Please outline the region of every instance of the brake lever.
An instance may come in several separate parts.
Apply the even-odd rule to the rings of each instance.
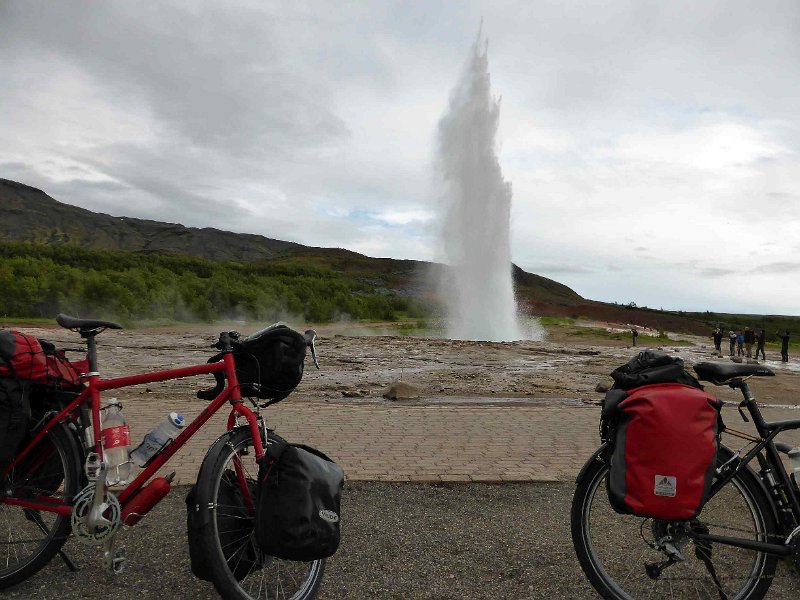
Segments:
[[[224,351],[232,349],[232,344],[238,342],[240,339],[240,333],[237,331],[231,331],[227,332],[220,332],[218,340],[212,347]]]
[[[305,336],[307,346],[310,348],[313,362],[316,368],[319,370],[320,366],[317,359],[315,347],[315,343],[316,333],[313,329],[309,329],[304,332],[304,338]]]

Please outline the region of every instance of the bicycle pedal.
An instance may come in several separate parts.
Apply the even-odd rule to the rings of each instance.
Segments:
[[[109,552],[105,558],[105,567],[108,572],[113,575],[120,575],[126,570],[127,562],[125,547],[121,547],[113,551],[113,556]]]

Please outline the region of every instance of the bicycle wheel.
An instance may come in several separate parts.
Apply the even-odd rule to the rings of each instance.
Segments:
[[[240,426],[218,440],[208,453],[199,474],[196,493],[199,506],[210,508],[212,514],[200,537],[206,550],[211,579],[220,595],[226,600],[309,600],[314,597],[321,582],[325,564],[324,560],[308,562],[287,561],[266,555],[259,550],[254,537],[254,518],[246,506],[240,488],[231,493],[230,483],[241,471],[251,489],[255,488],[258,469],[249,428]]]
[[[32,576],[48,563],[62,547],[70,533],[70,517],[8,504],[0,500],[0,589],[14,585]],[[75,439],[66,429],[56,426],[12,472],[9,477],[10,497],[22,499],[43,496],[64,501],[72,499],[78,492],[80,471],[79,466],[79,453]]]
[[[739,471],[704,507],[698,518],[691,522],[669,522],[618,514],[610,507],[606,487],[608,463],[594,459],[577,487],[574,495],[571,514],[573,544],[582,569],[596,590],[606,599],[659,598],[704,598],[716,600],[721,599],[720,586],[729,600],[757,599],[764,596],[771,583],[776,567],[777,558],[764,553],[720,544],[695,544],[685,531],[688,525],[713,534],[764,541],[776,541],[776,523],[770,503],[752,470]],[[670,548],[655,543],[669,535],[674,548],[680,553],[681,559],[657,572],[653,565],[665,566]],[[730,457],[731,451],[723,448],[720,454],[720,461]]]

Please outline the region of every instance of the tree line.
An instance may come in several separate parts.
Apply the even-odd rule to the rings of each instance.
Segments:
[[[53,318],[59,312],[88,317],[114,319],[126,322],[146,320],[209,321],[221,319],[273,320],[300,318],[307,322],[327,322],[341,319],[394,321],[407,317],[420,318],[427,316],[431,309],[415,298],[404,296],[328,269],[270,261],[245,262],[218,262],[190,256],[158,253],[93,250],[71,245],[44,245],[29,243],[0,243],[0,316]]]

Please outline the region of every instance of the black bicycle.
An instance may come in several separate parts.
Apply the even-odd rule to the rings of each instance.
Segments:
[[[788,475],[780,456],[791,452],[791,446],[774,440],[782,432],[800,429],[800,420],[766,422],[747,384],[749,377],[775,374],[765,366],[713,363],[699,363],[693,367],[700,380],[741,390],[743,397],[738,410],[744,421],[749,421],[744,409],[748,411],[757,432],[756,437],[727,427],[726,433],[748,441],[738,452],[720,445],[716,471],[708,501],[697,518],[683,521],[668,521],[618,514],[609,504],[606,486],[613,440],[607,438],[583,467],[578,477],[571,512],[573,544],[582,569],[595,589],[606,599],[654,598],[701,598],[735,600],[763,598],[771,585],[779,559],[786,559],[794,570],[800,570],[800,493],[793,474]]]

